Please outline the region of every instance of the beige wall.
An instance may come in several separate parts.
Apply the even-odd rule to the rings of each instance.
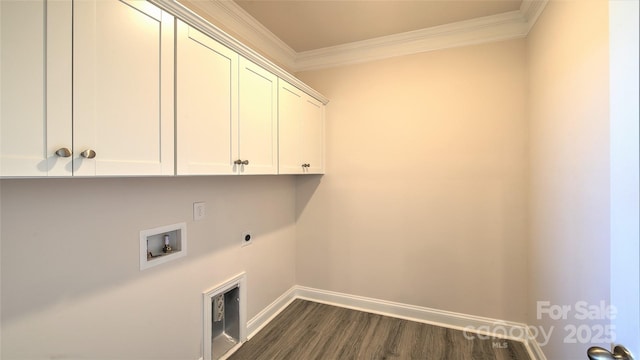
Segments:
[[[574,306],[577,301],[586,301],[590,304],[609,303],[609,171],[608,64],[608,1],[550,1],[528,38],[530,133],[530,244],[529,248],[530,270],[530,324],[554,330],[551,343],[543,348],[549,359],[585,359],[586,349],[593,344],[564,344],[564,337],[569,335],[564,326],[594,325],[598,322],[578,321],[572,311],[564,321],[554,321],[544,314],[538,321],[535,310],[537,301],[548,301],[552,304]]]
[[[297,274],[300,285],[451,311],[515,321],[526,321],[526,163],[526,74],[525,41],[517,40],[425,53],[376,62],[296,74],[304,81],[331,99],[327,109],[327,175],[320,179],[300,178],[298,182]]]
[[[76,358],[147,359],[178,359],[195,360],[202,356],[202,292],[243,271],[247,272],[248,320],[295,284],[295,178],[288,176],[266,176],[244,177],[223,176],[219,177],[169,178],[73,179],[1,180],[1,220],[2,350],[0,356],[4,359]],[[188,257],[139,272],[139,230],[181,222],[187,222]],[[206,201],[206,220],[192,222],[192,204],[197,201]],[[240,248],[240,234],[251,229],[256,237],[252,245]]]

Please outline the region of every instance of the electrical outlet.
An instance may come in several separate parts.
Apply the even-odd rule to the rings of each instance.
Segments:
[[[242,240],[241,238],[242,243],[241,245],[242,247],[247,246],[252,244],[254,238],[252,233],[249,231],[247,231],[242,233]]]
[[[206,206],[204,202],[197,202],[193,204],[193,219],[196,221],[204,219],[206,214]]]

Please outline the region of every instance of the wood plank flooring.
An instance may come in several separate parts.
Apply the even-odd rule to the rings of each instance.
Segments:
[[[260,360],[293,359],[297,360],[388,359],[471,360],[531,360],[524,345],[516,341],[497,339],[467,339],[461,331],[323,304],[298,299],[293,302],[249,341],[243,344],[229,359],[234,360]]]

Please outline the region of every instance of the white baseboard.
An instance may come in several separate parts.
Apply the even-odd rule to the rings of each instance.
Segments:
[[[243,343],[241,342],[240,342],[230,349],[224,354],[219,358],[216,360],[226,360],[230,357],[241,347]]]
[[[547,360],[547,359],[542,350],[539,344],[535,339],[535,337],[532,333],[530,329],[528,329],[529,332],[528,337],[525,341],[528,350],[532,360]]]
[[[248,339],[250,339],[276,316],[289,305],[292,301],[296,299],[296,285],[288,290],[279,297],[259,313],[250,320],[248,321],[247,326]]]
[[[451,328],[458,330],[476,333],[490,333],[481,331],[489,326],[501,325],[505,327],[507,334],[500,337],[521,341],[525,338],[527,326],[523,324],[451,312],[376,299],[304,287],[297,287],[297,298],[307,299],[312,301],[325,303],[367,312],[373,313]]]
[[[249,339],[265,326],[295,299],[302,299],[372,313],[445,327],[463,331],[469,334],[492,336],[524,342],[532,360],[547,360],[526,324],[464,314],[399,303],[377,299],[300,286],[294,286],[287,291],[248,322],[247,327]]]

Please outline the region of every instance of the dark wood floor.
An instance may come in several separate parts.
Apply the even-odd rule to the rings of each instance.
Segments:
[[[324,360],[361,359],[408,359],[451,360],[530,360],[524,344],[516,341],[497,339],[467,339],[461,331],[322,304],[298,299],[292,303],[249,341],[242,345],[229,359],[233,360],[288,359],[303,360],[320,359]]]

